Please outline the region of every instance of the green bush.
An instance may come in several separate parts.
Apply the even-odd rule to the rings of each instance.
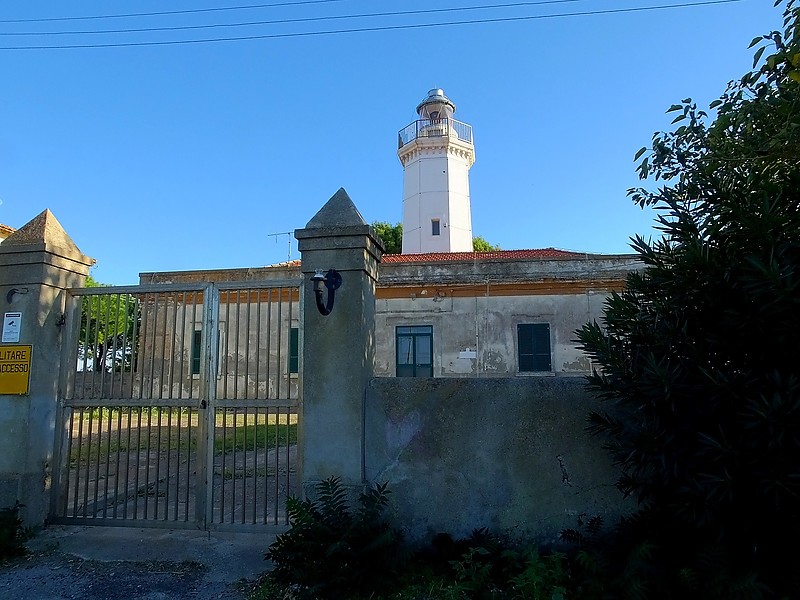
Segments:
[[[601,517],[593,517],[576,528],[563,529],[560,538],[574,547],[569,554],[575,589],[582,592],[582,598],[618,600],[671,600],[676,597],[685,600],[756,600],[785,597],[776,594],[761,580],[752,566],[736,560],[735,551],[707,532],[689,527],[654,509],[647,509],[624,518],[614,527],[605,528]]]
[[[640,564],[636,571],[648,588],[647,597],[757,598],[800,597],[800,576],[786,542],[800,536],[800,373],[795,353],[800,330],[800,37],[800,11],[794,0],[787,0],[784,15],[785,30],[754,38],[756,69],[730,84],[721,97],[710,104],[710,116],[688,97],[673,107],[675,131],[655,133],[651,145],[638,153],[640,178],[653,180],[652,187],[630,190],[636,204],[655,208],[661,237],[653,241],[636,237],[632,244],[644,268],[628,276],[625,290],[607,298],[601,323],[591,322],[577,332],[581,347],[598,367],[588,381],[604,404],[590,414],[590,431],[603,436],[604,445],[621,470],[618,488],[638,501],[640,513],[626,522],[619,541],[629,540],[628,555],[619,565]]]
[[[250,600],[330,600],[367,598],[393,600],[582,600],[595,600],[596,596],[582,594],[572,573],[572,564],[566,555],[555,552],[541,553],[536,548],[520,551],[504,543],[484,529],[475,529],[469,537],[456,540],[444,533],[435,536],[430,545],[414,552],[404,543],[401,535],[383,516],[389,493],[385,484],[376,486],[360,495],[357,508],[349,507],[347,492],[338,478],[333,477],[316,485],[317,501],[290,499],[287,503],[291,527],[268,548],[265,556],[275,566],[252,596]]]
[[[417,553],[403,581],[406,585],[398,592],[389,597],[393,600],[404,600],[408,598],[431,600],[556,600],[574,599],[596,600],[597,596],[585,595],[574,574],[571,560],[564,554],[552,551],[542,552],[534,546],[522,550],[500,540],[485,529],[475,529],[468,538],[454,540],[446,533],[435,536],[430,547]]]
[[[346,491],[338,477],[332,477],[319,483],[316,488],[318,499],[314,501],[291,498],[286,502],[291,528],[278,537],[265,554],[265,558],[273,562],[272,578],[278,583],[292,588],[298,598],[339,599],[386,590],[392,585],[406,560],[407,554],[400,532],[392,527],[383,515],[388,499],[387,485],[378,485],[359,495],[358,508],[350,508]]]

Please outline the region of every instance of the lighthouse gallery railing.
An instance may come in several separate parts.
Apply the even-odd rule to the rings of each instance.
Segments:
[[[460,140],[468,143],[472,143],[472,129],[471,125],[452,119],[443,118],[441,119],[424,119],[415,121],[399,131],[398,138],[398,149],[411,142],[419,138],[428,137],[448,137],[453,136]]]

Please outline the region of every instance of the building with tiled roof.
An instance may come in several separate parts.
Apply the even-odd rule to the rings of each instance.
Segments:
[[[574,332],[586,322],[600,318],[604,302],[610,292],[622,290],[628,273],[641,267],[636,255],[608,255],[584,254],[547,248],[530,250],[441,254],[387,255],[380,265],[376,296],[376,376],[471,376],[584,375],[592,369],[587,356],[577,348]]]
[[[635,255],[600,255],[549,248],[470,252],[472,235],[468,173],[475,157],[471,126],[454,120],[455,104],[439,89],[433,89],[417,108],[418,118],[398,134],[398,156],[404,169],[402,254],[384,254],[378,269],[375,333],[376,376],[469,377],[563,376],[584,375],[592,369],[587,356],[576,347],[575,331],[588,321],[600,319],[605,298],[613,291],[622,290],[628,273],[641,267]],[[268,267],[179,273],[142,273],[140,283],[259,280],[300,276],[300,261],[290,261]]]
[[[544,375],[559,376],[584,375],[592,368],[585,354],[576,347],[574,331],[586,322],[600,318],[604,301],[612,290],[622,290],[627,274],[640,266],[636,255],[604,255],[580,253],[547,248],[509,251],[384,255],[379,267],[376,294],[376,376],[491,377]],[[140,273],[141,284],[159,283],[282,280],[300,277],[300,260],[295,260],[263,267],[177,272]]]

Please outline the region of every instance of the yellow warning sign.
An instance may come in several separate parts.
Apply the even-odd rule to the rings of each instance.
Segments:
[[[0,394],[10,394],[25,395],[29,392],[32,345],[0,345]]]

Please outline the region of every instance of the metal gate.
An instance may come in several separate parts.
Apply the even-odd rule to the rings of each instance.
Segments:
[[[51,522],[80,524],[247,529],[268,526],[286,527],[285,502],[297,487],[296,454],[298,429],[300,333],[299,279],[268,282],[177,284],[77,289],[68,292],[54,456]]]

